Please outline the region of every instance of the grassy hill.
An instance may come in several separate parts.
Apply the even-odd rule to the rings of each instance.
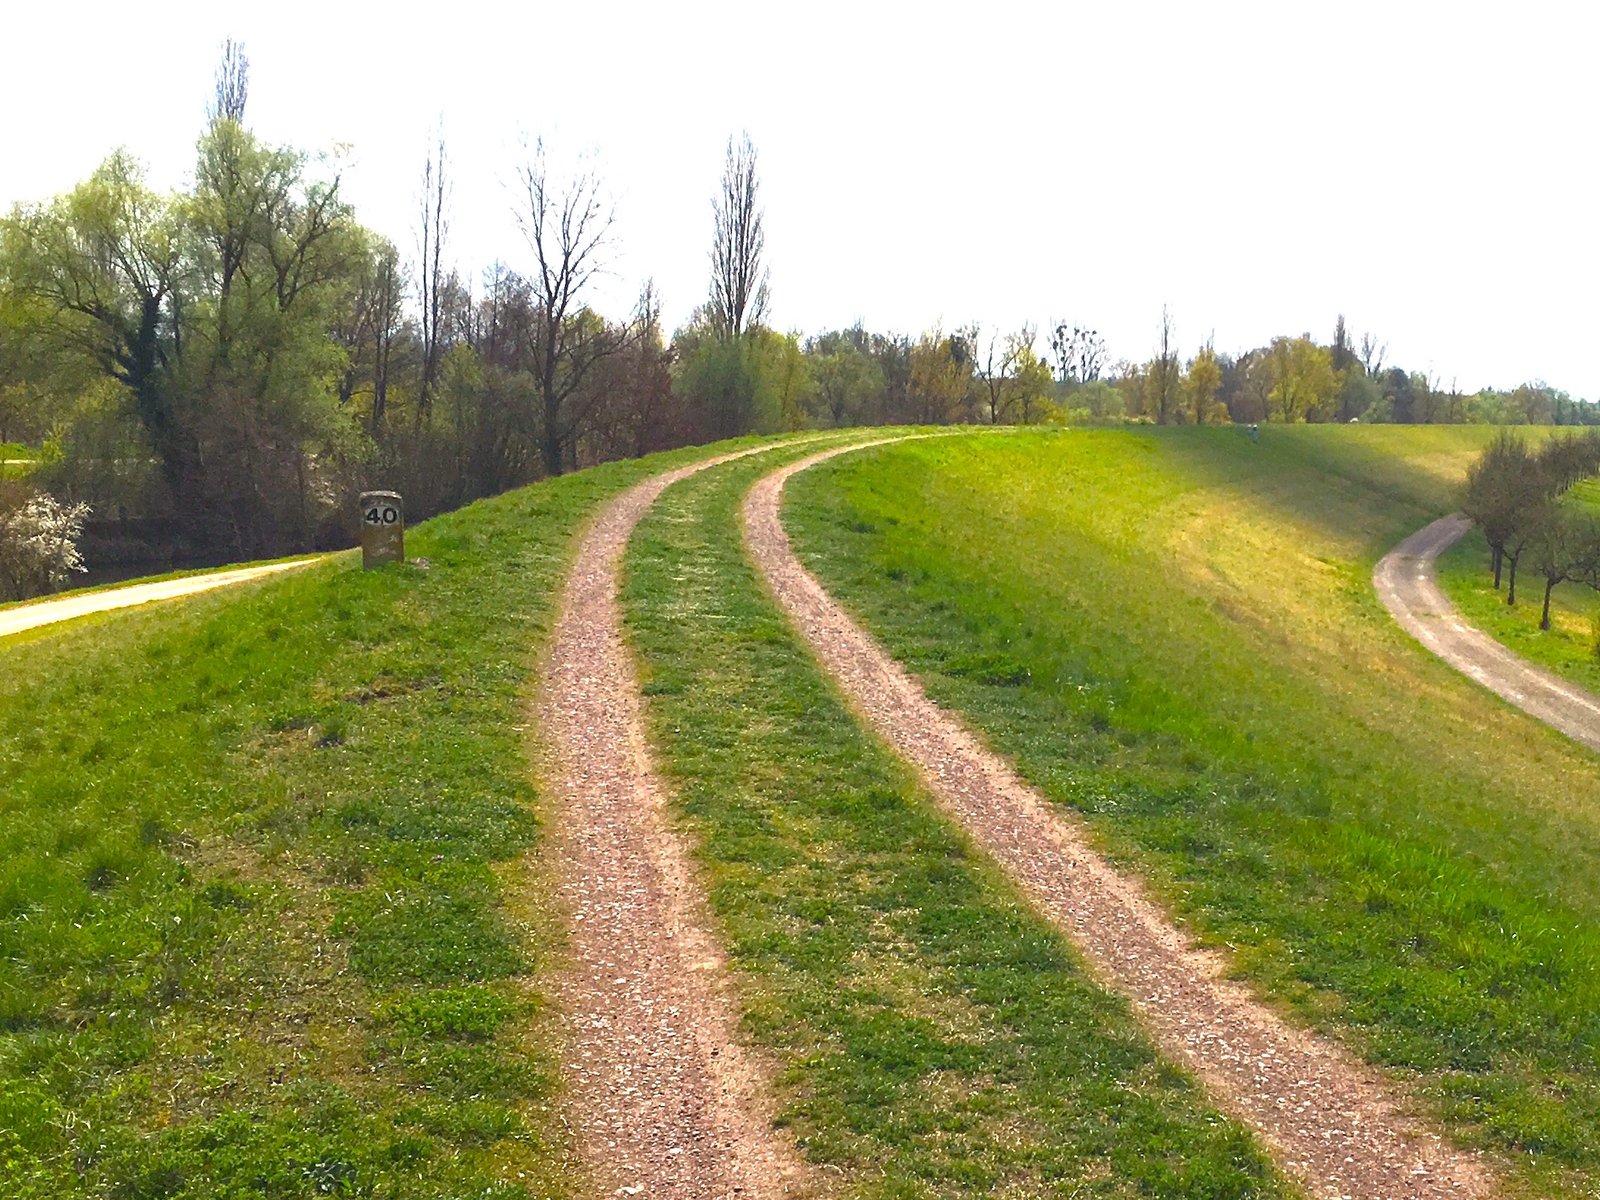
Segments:
[[[1258,446],[1234,429],[1075,432],[929,441],[847,457],[794,481],[786,515],[802,556],[926,681],[934,697],[962,712],[1053,798],[1082,812],[1111,853],[1137,866],[1208,941],[1233,948],[1241,971],[1302,1015],[1415,1081],[1431,1108],[1462,1136],[1528,1163],[1534,1187],[1558,1191],[1600,1167],[1600,761],[1454,674],[1395,628],[1372,595],[1371,566],[1403,536],[1453,506],[1453,484],[1488,434],[1478,429],[1265,428]]]
[[[595,507],[640,477],[708,450],[586,471],[480,504],[410,532],[415,566],[367,574],[340,560],[242,590],[0,642],[0,1177],[6,1197],[565,1196],[575,1191],[540,977],[561,950],[536,862],[541,804],[530,782],[528,688],[576,532]],[[1441,511],[1486,430],[1266,427],[1258,445],[1234,429],[978,434],[862,452],[795,479],[787,518],[800,551],[909,663],[1056,799],[1084,811],[1100,839],[1272,995],[1400,1073],[1459,1135],[1515,1156],[1531,1192],[1557,1193],[1600,1175],[1600,820],[1590,810],[1600,765],[1439,665],[1395,629],[1370,592],[1372,562]],[[628,556],[626,602],[663,765],[674,778],[737,969],[746,1030],[777,1066],[784,1121],[844,1194],[901,1198],[975,1193],[1230,1197],[1294,1195],[1250,1137],[1152,1051],[1128,1011],[930,807],[913,780],[851,719],[786,627],[738,551],[735,504],[752,478],[800,450],[782,448],[680,484],[646,520]]]

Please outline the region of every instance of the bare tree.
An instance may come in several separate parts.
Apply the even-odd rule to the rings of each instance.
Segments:
[[[212,124],[225,119],[242,124],[248,93],[249,60],[245,54],[243,44],[229,37],[223,43],[221,59],[216,72],[214,100],[208,109],[208,119]]]
[[[450,195],[445,137],[441,123],[434,145],[429,150],[425,159],[420,198],[420,221],[418,236],[420,260],[417,278],[422,356],[422,374],[417,417],[419,425],[430,412],[444,346],[445,294],[451,290],[444,266],[444,247],[449,231],[447,207]]]
[[[756,151],[747,132],[738,146],[730,137],[720,193],[714,201],[715,231],[712,252],[712,281],[708,310],[714,327],[722,336],[735,339],[766,317],[769,302],[768,273],[763,264],[764,241],[763,214],[757,203]]]
[[[1387,344],[1379,344],[1375,336],[1369,332],[1362,335],[1359,352],[1359,356],[1368,377],[1375,378],[1381,373],[1387,349]]]
[[[1106,364],[1107,351],[1105,342],[1097,330],[1074,326],[1061,322],[1054,327],[1050,340],[1050,348],[1056,360],[1061,382],[1090,383],[1099,378]]]
[[[600,180],[586,171],[565,183],[552,185],[541,140],[517,174],[522,193],[515,214],[522,233],[534,255],[536,268],[530,280],[535,306],[535,379],[541,405],[541,459],[548,476],[562,473],[589,411],[599,401],[593,389],[584,389],[585,378],[598,363],[627,346],[631,333],[610,328],[580,300],[600,271],[614,222],[614,211],[602,200]]]
[[[1167,424],[1177,417],[1181,400],[1180,389],[1180,363],[1175,341],[1175,328],[1168,308],[1164,304],[1161,319],[1159,353],[1150,365],[1149,383],[1151,404],[1158,423]]]

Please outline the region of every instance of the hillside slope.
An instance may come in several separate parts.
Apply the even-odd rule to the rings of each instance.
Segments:
[[[1600,923],[1598,760],[1460,679],[1394,628],[1369,589],[1373,562],[1403,536],[1453,506],[1453,483],[1487,435],[1484,430],[1269,429],[1255,445],[1236,430],[1074,432],[918,443],[846,458],[793,481],[787,519],[803,558],[925,682],[934,698],[961,711],[1049,795],[1084,812],[1108,850],[1139,867],[1208,941],[1232,948],[1242,973],[1378,1062],[1413,1076],[1436,1112],[1466,1139],[1515,1153],[1541,1191],[1600,1169]]]

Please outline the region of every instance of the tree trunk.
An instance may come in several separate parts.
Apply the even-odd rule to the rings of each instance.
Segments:
[[[547,477],[555,477],[563,473],[562,440],[559,430],[559,402],[547,396],[544,406],[545,412],[545,420],[541,441],[541,454],[544,470]]]
[[[1548,631],[1550,627],[1550,617],[1551,595],[1556,582],[1547,578],[1544,596],[1543,607],[1540,625],[1541,630]]]
[[[1516,580],[1518,556],[1510,556],[1510,568],[1508,574],[1509,584],[1507,600],[1507,606],[1514,606],[1516,602]]]
[[[1502,584],[1502,569],[1503,551],[1498,547],[1493,547],[1492,552],[1492,566],[1494,577],[1494,588],[1498,593]]]

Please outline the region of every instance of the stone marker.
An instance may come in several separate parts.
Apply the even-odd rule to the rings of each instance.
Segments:
[[[404,530],[402,500],[398,493],[386,491],[371,491],[360,494],[361,542],[364,569],[370,569],[388,563],[404,561]]]

